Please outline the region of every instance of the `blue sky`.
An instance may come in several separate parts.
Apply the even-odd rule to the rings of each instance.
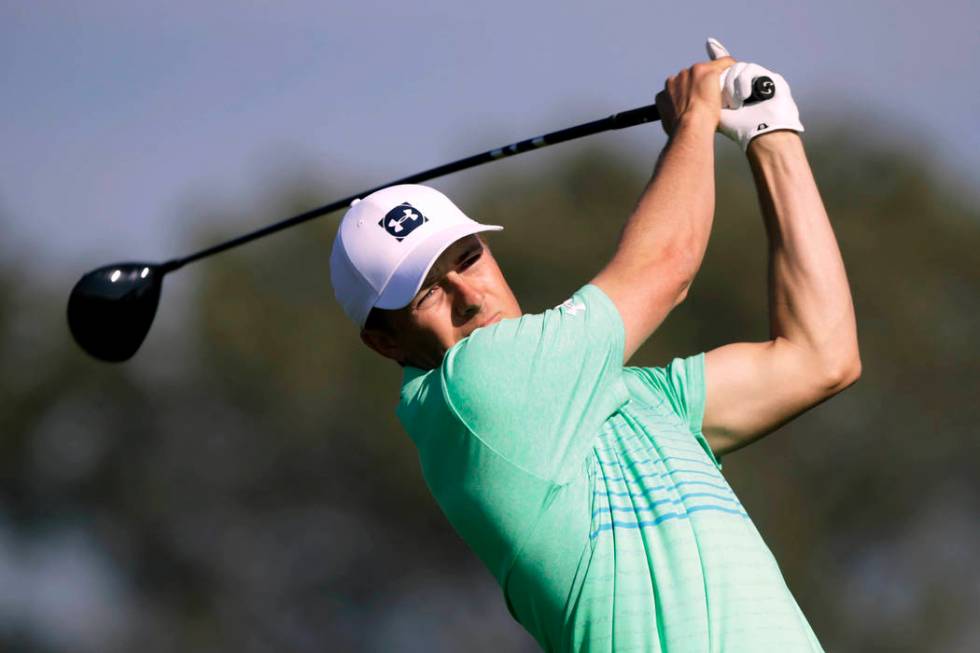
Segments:
[[[782,73],[792,85],[804,122],[813,132],[826,117],[857,116],[886,135],[924,146],[931,161],[963,186],[976,185],[980,157],[977,24],[980,4],[964,0],[907,4],[888,1],[799,3],[782,1],[669,3],[565,1],[469,3],[438,1],[279,2],[263,1],[76,2],[8,0],[0,5],[0,211],[14,228],[5,235],[43,276],[71,285],[83,271],[122,259],[162,260],[188,253],[186,235],[202,217],[195,199],[209,198],[244,217],[227,216],[215,229],[231,237],[254,225],[263,191],[297,171],[345,194],[485,149],[650,102],[666,76],[704,56],[704,38],[718,37],[737,58],[754,61]],[[658,128],[649,126],[594,138],[653,162],[664,138]],[[436,184],[447,190],[480,180],[478,170]],[[529,156],[544,164],[560,160],[569,145]]]

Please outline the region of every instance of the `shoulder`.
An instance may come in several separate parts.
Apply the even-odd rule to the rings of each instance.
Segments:
[[[483,435],[521,427],[549,431],[580,408],[594,405],[600,396],[605,404],[611,389],[618,400],[625,392],[621,380],[624,334],[615,307],[598,287],[586,285],[561,304],[538,314],[530,314],[478,329],[447,352],[439,372],[444,393],[451,408],[474,432]]]
[[[534,314],[527,314],[478,329],[447,352],[442,367],[443,376],[451,382],[464,381],[476,374],[482,384],[488,381],[488,375],[496,371],[505,374],[527,366],[533,359],[557,362],[575,352],[605,346],[615,349],[617,343],[621,348],[624,335],[621,319],[613,303],[599,287],[589,284],[576,291],[570,298],[553,308]]]
[[[504,460],[543,478],[552,478],[568,464],[577,465],[605,420],[629,398],[622,380],[623,331],[615,308],[601,290],[588,285],[554,309],[506,320],[474,331],[448,351],[440,367],[411,380],[403,389],[403,405],[407,397],[418,417],[413,424],[434,430],[460,427]],[[423,416],[427,412],[441,417]]]

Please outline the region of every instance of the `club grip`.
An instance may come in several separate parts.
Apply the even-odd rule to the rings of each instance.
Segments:
[[[752,85],[752,94],[745,100],[743,104],[751,104],[771,99],[775,94],[775,85],[772,79],[767,76],[761,76],[754,79]]]

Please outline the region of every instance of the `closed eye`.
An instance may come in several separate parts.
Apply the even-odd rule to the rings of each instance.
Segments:
[[[438,284],[432,286],[423,292],[422,293],[416,304],[417,307],[422,305],[428,298],[432,297],[439,288]]]
[[[475,263],[482,257],[483,252],[482,248],[466,258],[461,264],[459,269],[464,270],[470,267]]]
[[[484,252],[484,248],[480,247],[462,258],[457,264],[457,270],[461,272],[466,270],[473,266],[476,262],[480,260]],[[426,304],[428,299],[432,297],[439,288],[439,284],[435,283],[427,289],[421,291],[415,304],[416,308],[419,308]]]

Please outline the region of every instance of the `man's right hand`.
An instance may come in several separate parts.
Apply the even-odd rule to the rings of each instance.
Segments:
[[[720,121],[722,102],[720,75],[737,61],[729,56],[706,62],[701,62],[679,72],[665,81],[664,90],[656,95],[656,104],[661,116],[661,123],[665,131],[669,136],[673,134],[679,124],[693,120],[702,121],[714,132]]]

